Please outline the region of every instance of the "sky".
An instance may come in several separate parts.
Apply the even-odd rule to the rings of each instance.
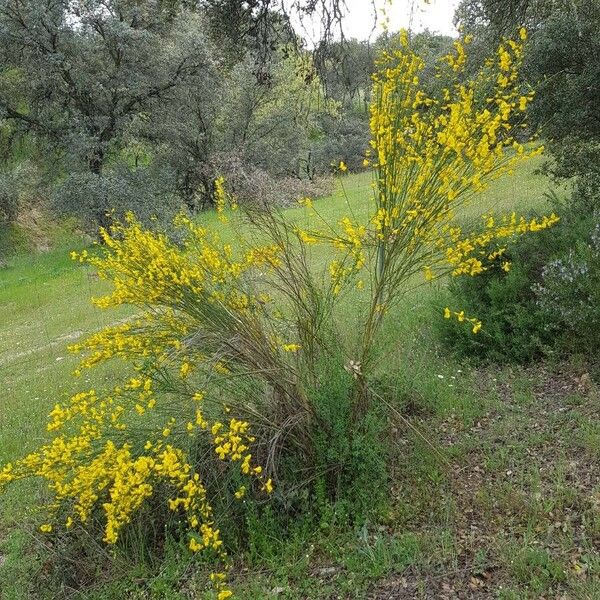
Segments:
[[[433,32],[456,36],[457,32],[452,23],[454,12],[460,0],[429,0],[429,4],[422,0],[392,0],[391,7],[387,6],[387,12],[389,19],[389,28],[392,32],[404,28],[409,28],[416,32],[428,29]],[[374,21],[373,0],[346,0],[347,13],[344,19],[344,35],[348,38],[355,38],[360,40],[373,39],[382,31],[381,27],[383,19],[381,14],[377,14],[377,25],[373,31]],[[319,39],[318,31],[305,31],[309,38]],[[378,10],[389,3],[384,0],[374,0]],[[305,29],[311,29],[311,27],[304,23]]]

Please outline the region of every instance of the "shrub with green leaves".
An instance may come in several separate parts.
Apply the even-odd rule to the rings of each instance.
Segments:
[[[51,202],[58,214],[75,216],[79,218],[84,228],[91,233],[97,233],[98,224],[106,226],[110,223],[112,218],[122,218],[126,212],[134,208],[139,219],[148,225],[157,220],[164,224],[170,223],[175,215],[181,208],[181,202],[170,192],[172,175],[167,169],[152,165],[131,170],[119,164],[116,168],[101,174],[81,172],[71,174],[53,191]]]
[[[502,259],[498,259],[495,266],[476,278],[465,277],[452,280],[449,286],[449,297],[446,304],[459,306],[468,314],[474,314],[484,323],[479,335],[475,336],[457,320],[436,321],[443,342],[460,354],[487,360],[502,362],[507,361],[526,362],[542,354],[550,341],[550,337],[544,327],[541,313],[535,302],[535,296],[531,288],[532,282],[538,280],[546,257],[546,242],[552,233],[543,232],[511,246],[502,260],[508,259],[513,265],[507,273],[499,267]]]
[[[600,343],[596,334],[600,321],[600,195],[592,175],[579,178],[570,197],[566,202],[551,198],[562,220],[557,227],[515,240],[493,266],[477,278],[457,278],[450,283],[448,304],[461,306],[467,314],[476,314],[483,324],[480,336],[472,336],[455,320],[447,320],[439,325],[441,340],[460,354],[491,361],[524,363],[544,355],[564,355],[575,352],[584,352],[592,357],[600,355]],[[500,266],[507,261],[511,268],[506,272]]]

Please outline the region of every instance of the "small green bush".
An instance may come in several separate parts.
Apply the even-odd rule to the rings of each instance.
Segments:
[[[460,354],[497,362],[526,362],[541,354],[550,340],[543,323],[541,313],[535,303],[535,296],[531,288],[532,281],[538,281],[546,256],[546,243],[553,232],[548,231],[539,233],[509,248],[504,259],[511,260],[512,268],[508,273],[502,270],[499,264],[476,278],[469,277],[455,278],[450,282],[448,305],[459,308],[469,315],[476,315],[483,323],[483,328],[479,334],[473,335],[471,329],[454,320],[437,320],[436,324],[444,342]]]
[[[67,178],[52,191],[51,206],[57,214],[65,216],[76,216],[85,230],[91,234],[97,234],[99,226],[107,227],[113,218],[120,219],[129,211],[134,211],[139,220],[150,226],[156,221],[165,224],[170,223],[175,215],[181,208],[181,203],[170,191],[172,187],[172,173],[167,169],[155,164],[131,170],[121,163],[100,175],[88,172],[76,172],[69,174]]]
[[[578,180],[568,201],[551,200],[562,220],[557,227],[518,239],[510,245],[497,265],[476,278],[454,278],[449,286],[447,303],[483,321],[483,328],[479,335],[474,336],[468,328],[454,320],[439,323],[439,334],[444,343],[461,354],[489,361],[525,363],[544,355],[584,352],[590,356],[600,355],[600,342],[596,334],[600,321],[600,193],[589,175]],[[511,271],[505,272],[500,267],[500,261],[511,261]]]

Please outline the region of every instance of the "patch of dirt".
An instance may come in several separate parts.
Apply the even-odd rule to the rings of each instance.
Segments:
[[[583,578],[587,574],[579,562],[585,546],[591,542],[600,550],[600,540],[590,540],[582,520],[585,513],[589,515],[600,508],[600,499],[593,496],[598,490],[598,456],[580,446],[581,426],[600,422],[600,397],[597,387],[585,371],[576,372],[566,367],[554,369],[539,366],[498,381],[495,373],[482,371],[480,381],[486,396],[496,394],[499,404],[468,428],[452,414],[437,427],[440,445],[447,448],[463,444],[465,450],[448,475],[450,497],[456,506],[453,522],[456,549],[453,564],[418,569],[385,579],[374,585],[367,596],[369,600],[433,599],[440,600],[492,600],[506,587],[519,588],[524,582],[514,580],[501,547],[507,539],[522,540],[532,522],[536,523],[534,546],[554,557]],[[546,600],[565,600],[572,597],[560,583],[552,583],[546,595],[528,596]],[[572,536],[572,545],[567,549],[552,535],[554,531],[560,534],[567,532]],[[560,499],[562,493],[569,497],[562,505]]]
[[[469,570],[465,569],[444,576],[430,577],[416,582],[414,577],[404,576],[391,579],[379,586],[369,596],[369,600],[414,600],[418,599],[429,600],[485,600],[498,597],[495,592],[490,596],[491,591],[489,587],[490,574],[486,573],[474,576],[469,574]]]

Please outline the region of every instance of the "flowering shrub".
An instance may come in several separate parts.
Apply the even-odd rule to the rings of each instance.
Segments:
[[[454,323],[447,322],[440,327],[442,337],[450,347],[462,353],[496,361],[513,361],[523,363],[540,356],[558,354],[564,356],[574,352],[582,352],[592,361],[597,358],[600,350],[596,333],[600,320],[599,304],[600,276],[600,234],[598,212],[590,209],[590,199],[578,187],[571,197],[560,206],[562,218],[560,226],[533,236],[515,240],[507,248],[503,258],[512,264],[508,272],[504,272],[500,265],[477,278],[457,280],[451,283],[450,292],[453,300],[467,311],[476,312],[487,325],[482,335],[474,339]]]
[[[562,227],[562,222],[559,227],[519,239],[508,244],[504,254],[497,258],[495,266],[477,277],[454,278],[450,283],[447,297],[435,299],[435,311],[441,301],[461,307],[467,315],[476,314],[479,320],[485,324],[480,333],[474,336],[457,318],[437,321],[435,325],[442,340],[454,352],[472,358],[503,362],[510,361],[521,363],[527,362],[545,353],[551,346],[555,332],[547,328],[535,299],[532,284],[540,279],[541,270],[548,259],[548,248],[555,248],[553,235]],[[508,271],[501,267],[507,262],[511,264]]]
[[[102,234],[104,244],[98,253],[73,255],[113,284],[111,293],[94,301],[100,308],[134,305],[135,317],[93,335],[72,350],[83,354],[80,370],[120,358],[131,365],[133,375],[105,394],[92,390],[75,395],[68,404],[55,406],[47,427],[55,437],[36,452],[2,469],[0,485],[32,475],[44,479],[52,493],[49,519],[42,529],[50,532],[60,517],[65,528],[88,521],[93,513],[102,513],[105,543],[116,543],[125,525],[158,489],[168,489],[167,506],[187,518],[189,549],[210,551],[225,563],[226,553],[213,506],[228,492],[238,501],[250,494],[269,494],[314,481],[331,500],[343,493],[345,482],[355,480],[362,458],[360,436],[369,435],[374,402],[369,383],[377,334],[383,319],[419,274],[429,281],[445,275],[475,276],[494,268],[511,269],[504,257],[506,242],[522,234],[548,228],[559,219],[554,215],[537,219],[485,215],[481,229],[467,235],[454,221],[458,210],[492,180],[541,150],[527,148],[511,134],[533,94],[519,87],[518,74],[526,32],[521,29],[519,41],[506,40],[476,79],[461,83],[468,40],[455,43],[455,51],[440,62],[438,77],[447,84],[436,97],[427,95],[419,85],[423,62],[412,51],[405,33],[396,50],[382,53],[374,80],[370,151],[365,161],[374,172],[374,197],[366,220],[349,213],[336,224],[320,223],[318,210],[309,199],[303,199],[311,225],[288,220],[272,206],[250,205],[244,211],[246,239],[241,238],[235,247],[213,232],[182,216],[175,221],[182,241],[178,246],[165,235],[144,229],[133,215]],[[221,177],[215,183],[217,212],[222,222],[239,212]],[[475,314],[466,316],[461,308],[446,310],[445,316],[468,324],[475,335],[485,326]],[[324,275],[310,263],[312,245],[330,257]],[[350,314],[342,297],[360,293],[367,311]],[[213,577],[220,600],[231,596],[220,570]],[[359,342],[341,334],[338,324],[355,322]],[[333,377],[322,370],[333,363]]]
[[[513,135],[514,127],[524,122],[526,109],[534,92],[521,90],[518,81],[518,71],[521,64],[526,31],[521,28],[518,41],[505,40],[478,76],[464,83],[460,82],[465,67],[468,38],[455,42],[455,52],[443,58],[436,76],[446,83],[437,96],[430,96],[422,88],[419,77],[425,63],[410,49],[407,34],[402,34],[397,50],[382,53],[374,79],[371,125],[372,142],[364,165],[373,167],[375,183],[374,205],[368,227],[342,219],[343,235],[331,240],[335,247],[349,247],[353,265],[343,267],[335,260],[330,269],[336,284],[365,266],[370,278],[371,301],[359,363],[368,362],[376,332],[383,316],[400,298],[415,274],[422,272],[427,282],[448,274],[474,276],[488,271],[506,251],[506,242],[523,234],[548,228],[559,220],[555,214],[538,219],[527,220],[514,214],[507,216],[484,215],[482,226],[478,231],[466,233],[456,224],[457,211],[488,186],[490,181],[510,171],[516,164],[541,152],[541,147],[529,149]],[[475,334],[482,328],[475,316],[468,320]],[[510,263],[503,261],[502,269],[510,270]],[[452,316],[448,307],[444,315]]]

